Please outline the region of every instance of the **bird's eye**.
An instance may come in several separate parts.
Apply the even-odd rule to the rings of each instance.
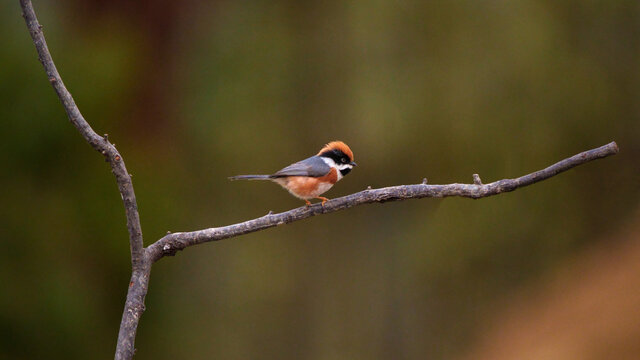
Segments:
[[[345,158],[343,158],[341,159],[342,163],[347,163],[347,159]]]

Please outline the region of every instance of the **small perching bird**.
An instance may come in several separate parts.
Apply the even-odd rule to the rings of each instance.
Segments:
[[[353,151],[342,141],[332,141],[323,147],[316,155],[290,165],[271,175],[241,175],[229,177],[230,180],[270,180],[279,184],[293,195],[305,201],[307,206],[311,205],[310,199],[314,198],[322,200],[322,207],[329,199],[319,196],[327,191],[338,181],[347,174],[357,165],[354,161]]]

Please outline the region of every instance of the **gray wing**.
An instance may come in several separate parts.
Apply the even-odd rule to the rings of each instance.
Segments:
[[[320,177],[326,175],[332,168],[324,162],[319,156],[313,156],[288,166],[270,176],[274,178],[289,176],[301,176]]]

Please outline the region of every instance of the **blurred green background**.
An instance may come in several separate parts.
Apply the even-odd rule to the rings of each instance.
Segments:
[[[154,266],[144,315],[138,330],[136,359],[449,359],[474,353],[479,337],[519,294],[570,267],[587,249],[616,242],[610,238],[639,222],[640,189],[640,3],[636,1],[218,1],[36,0],[34,5],[60,73],[87,120],[99,134],[107,133],[123,155],[134,180],[146,246],[167,233],[221,226],[296,207],[303,204],[272,183],[228,182],[227,176],[243,173],[268,173],[316,152],[324,143],[340,138],[351,146],[359,166],[326,196],[337,197],[367,188],[420,182],[426,176],[430,183],[472,182],[471,173],[479,173],[485,182],[523,175],[579,152],[616,140],[622,150],[617,156],[589,164],[530,187],[487,199],[431,199],[363,206],[232,239],[191,248]],[[107,163],[86,144],[68,120],[37,59],[17,1],[0,2],[0,117],[5,125],[0,133],[3,200],[0,212],[0,359],[112,358],[130,273],[128,244],[123,207]],[[636,232],[623,241],[640,241]]]

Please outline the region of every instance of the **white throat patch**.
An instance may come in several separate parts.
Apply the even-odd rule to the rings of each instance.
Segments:
[[[348,169],[352,169],[354,165],[348,164],[336,164],[336,163],[333,159],[326,157],[321,157],[322,160],[329,166],[336,169],[337,171],[337,180],[340,180],[343,176],[340,170]]]

